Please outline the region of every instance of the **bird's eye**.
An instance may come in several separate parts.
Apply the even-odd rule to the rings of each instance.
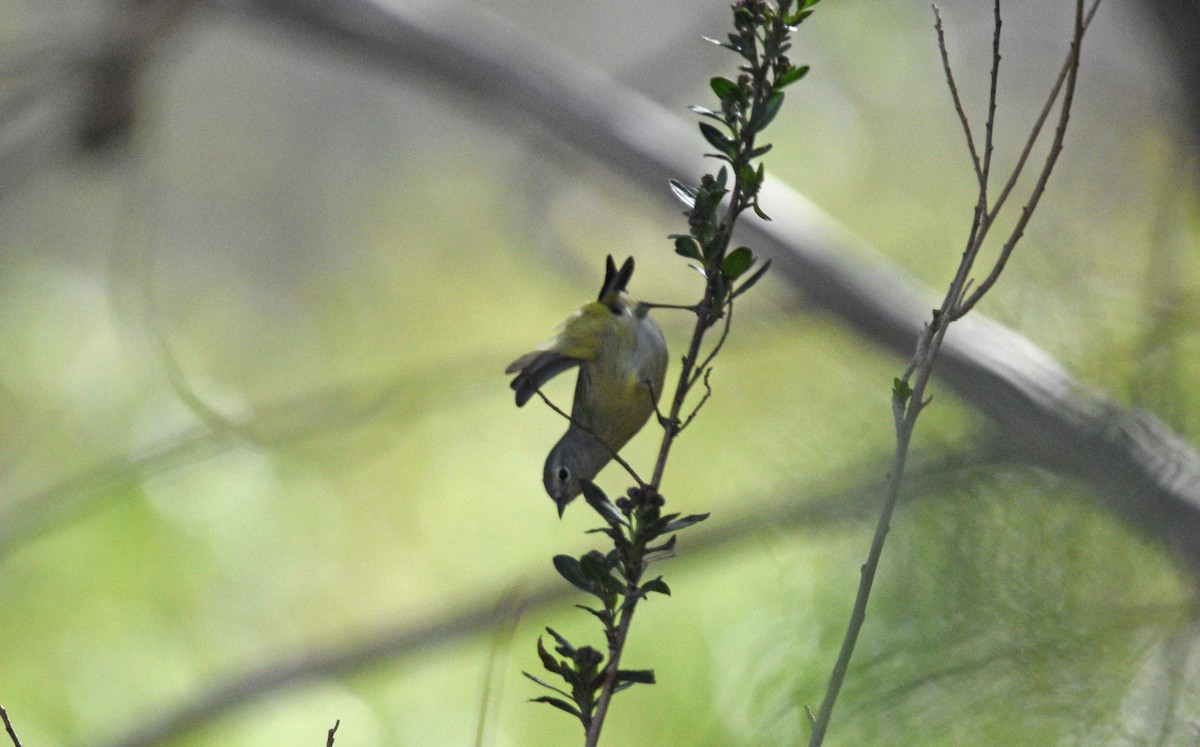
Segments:
[[[557,473],[558,479],[564,482],[568,480],[570,476],[570,471],[564,467],[560,467]]]

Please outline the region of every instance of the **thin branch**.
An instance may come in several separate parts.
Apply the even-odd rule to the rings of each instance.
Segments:
[[[678,432],[676,424],[680,423],[680,415],[688,390],[692,370],[697,359],[706,329],[702,311],[694,328],[688,351],[683,358],[683,364],[667,419],[668,427],[665,428],[663,439],[661,443],[650,485],[657,488],[661,483],[667,460],[674,439]]]
[[[615,692],[620,662],[631,625],[634,612],[640,599],[636,592],[640,578],[627,579],[627,592],[625,602],[621,609],[621,616],[609,647],[609,659],[606,666],[608,673],[596,701],[596,708],[585,734],[585,747],[597,747],[610,703]]]
[[[1005,243],[998,258],[988,275],[968,298],[953,310],[954,319],[960,318],[971,310],[997,281],[1018,241],[1022,238],[1025,229],[1045,190],[1049,178],[1062,151],[1073,102],[1079,65],[1082,38],[1101,0],[1094,0],[1086,16],[1083,11],[1083,0],[1076,0],[1077,9],[1074,34],[1067,59],[1040,115],[1020,161],[992,213],[993,218],[1015,182],[1016,175],[1033,145],[1034,140],[1058,97],[1064,77],[1066,84],[1055,134],[1041,172],[1027,202],[1022,209],[1021,215]]]
[[[950,285],[942,307],[931,323],[924,324],[918,338],[917,351],[905,372],[904,383],[911,374],[915,379],[911,389],[903,393],[898,386],[893,389],[893,409],[896,441],[891,470],[888,474],[884,501],[865,563],[861,566],[859,585],[849,623],[819,711],[812,725],[809,747],[821,747],[860,633],[866,618],[866,611],[893,514],[898,498],[912,438],[918,417],[931,400],[924,396],[950,323],[967,312],[1003,269],[1003,262],[998,262],[992,273],[965,305],[958,303],[969,281],[968,275],[991,220],[976,207],[972,221],[971,240]],[[1077,0],[1070,55],[1068,61],[1067,87],[1055,140],[1031,199],[1005,250],[1011,251],[1044,190],[1047,180],[1062,146],[1072,102],[1081,45],[1085,29],[1083,0]],[[1039,128],[1057,94],[1058,85],[1034,129]],[[993,49],[993,81],[999,62],[998,48]],[[987,184],[984,179],[980,184],[981,200]],[[935,23],[941,44],[940,17]],[[998,45],[999,30],[994,37]],[[999,24],[998,1],[996,19]]]
[[[652,382],[647,382],[648,396],[650,397],[658,422],[662,428],[667,429],[679,424],[677,423],[672,423],[659,407],[659,395],[655,390]]]
[[[678,430],[681,432],[689,426],[704,405],[709,399],[713,393],[710,384],[710,375],[712,371],[711,367],[705,369],[703,380],[703,385],[705,389],[705,393],[700,401],[689,415],[679,426]]]
[[[726,301],[726,310],[724,316],[724,323],[721,335],[713,348],[705,358],[694,368],[693,375],[689,383],[689,388],[694,387],[702,375],[707,378],[707,371],[710,370],[710,365],[722,348],[725,343],[730,331],[732,318],[732,310],[733,308],[732,297]]]
[[[944,70],[956,113],[959,117],[962,128],[965,135],[969,151],[981,189],[986,182],[982,164],[975,145],[970,124],[961,101],[948,56],[941,16],[936,4],[932,6],[935,17],[935,28]]]
[[[1001,40],[1002,21],[1000,7],[1000,0],[994,0],[994,25],[991,76],[989,88],[988,103],[988,112],[985,127],[985,141],[983,167],[981,182],[980,201],[986,211],[986,195],[990,174],[991,160],[994,149],[994,129],[998,84],[998,78],[1001,60],[1000,46]]]
[[[337,719],[333,727],[328,730],[326,747],[334,747],[336,732],[340,725],[340,719]]]
[[[0,717],[3,721],[6,731],[13,743],[14,747],[22,747],[21,743],[17,735],[14,727],[5,708],[0,704]]]
[[[593,431],[557,406],[539,389],[534,392],[554,411],[566,419],[573,425],[579,428],[592,437],[608,451],[613,460],[626,470],[631,477],[637,482],[640,487],[645,487],[646,484],[628,462],[621,457],[613,448]]]
[[[992,220],[997,216],[1015,185],[1050,113],[1061,88],[1071,72],[1073,66],[1077,68],[1075,60],[1077,53],[1076,46],[1074,42],[1048,96],[1047,101],[1031,130],[1030,135],[1010,176],[997,201],[992,207],[989,214]],[[1101,1],[1093,0],[1093,4],[1081,22],[1081,29],[1085,33]]]
[[[648,309],[661,309],[682,310],[694,313],[698,313],[701,308],[697,305],[666,304],[640,301],[637,307]]]

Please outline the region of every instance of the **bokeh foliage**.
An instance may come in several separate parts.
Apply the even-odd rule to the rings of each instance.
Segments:
[[[676,223],[601,167],[499,126],[450,91],[396,83],[353,61],[236,17],[209,10],[157,50],[144,79],[144,109],[128,153],[102,159],[62,158],[0,196],[0,678],[0,695],[27,745],[92,745],[158,715],[226,676],[385,626],[430,619],[542,580],[547,559],[591,524],[581,511],[560,524],[540,494],[538,466],[563,424],[552,412],[516,412],[499,370],[594,290],[596,259],[620,247],[639,258],[638,297],[675,303],[692,281],[661,243]],[[900,509],[862,645],[830,739],[832,744],[1190,744],[1197,682],[1193,588],[1162,549],[1109,517],[1083,487],[1046,473],[984,462],[931,477]],[[854,500],[879,489],[891,443],[887,384],[899,365],[828,319],[808,314],[768,277],[747,299],[713,382],[719,392],[679,446],[664,489],[682,510],[711,511],[718,526],[768,506],[828,502],[846,512],[801,528],[775,523],[675,567],[670,604],[647,606],[628,655],[653,662],[663,685],[626,700],[607,728],[612,744],[794,745],[803,727],[803,704],[815,706],[846,617],[869,529]],[[1148,405],[1193,443],[1197,438],[1197,219],[1186,145],[1159,104],[1173,95],[1151,41],[1104,8],[1087,54],[1072,136],[1028,240],[982,311],[1020,330],[1089,383],[1126,402]],[[772,126],[772,169],[924,282],[942,284],[958,257],[972,180],[941,77],[926,9],[826,3],[798,42],[813,70]],[[339,745],[470,744],[487,690],[491,745],[569,744],[576,731],[528,706],[520,659],[545,621],[570,636],[586,625],[565,606],[532,622],[254,701],[177,743],[239,745],[314,743],[340,717]],[[649,16],[631,2],[605,10],[494,3],[502,14],[555,29],[557,41],[641,88],[657,91],[683,113],[724,63],[697,35],[722,28],[725,4],[666,3]],[[1013,4],[1000,112],[1026,113],[1057,62],[1067,9]],[[929,465],[952,453],[968,461],[985,423],[938,388],[913,452]],[[960,81],[983,81],[988,26],[966,2],[943,7]],[[5,40],[83,28],[92,9],[5,2]],[[631,44],[640,62],[625,67],[602,50]],[[645,464],[654,444],[641,437],[628,456]],[[687,331],[667,315],[662,322],[673,342]]]

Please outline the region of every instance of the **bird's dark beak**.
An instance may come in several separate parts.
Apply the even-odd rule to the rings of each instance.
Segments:
[[[567,504],[568,504],[570,499],[564,500],[554,499],[558,510],[558,514],[560,519],[562,518]]]

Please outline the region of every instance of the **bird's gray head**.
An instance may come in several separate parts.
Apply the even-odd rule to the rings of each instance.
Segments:
[[[550,452],[544,465],[543,480],[546,491],[555,503],[561,517],[567,505],[581,493],[580,480],[592,480],[611,458],[610,452],[593,436],[571,427]]]

